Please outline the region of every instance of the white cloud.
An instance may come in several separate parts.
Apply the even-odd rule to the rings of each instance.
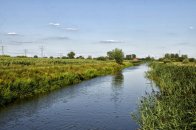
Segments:
[[[63,30],[70,31],[78,31],[80,29],[76,28],[72,28],[71,27],[67,28],[62,28]]]
[[[59,25],[60,27],[60,23],[51,23],[53,22],[49,23],[49,25],[58,27]]]
[[[15,32],[8,32],[7,35],[19,35]]]
[[[115,40],[103,40],[99,42],[102,43],[109,44],[112,43],[125,43],[123,41]]]
[[[53,36],[55,37],[50,37],[43,39],[46,40],[69,40],[71,38],[64,36]]]
[[[192,26],[189,26],[190,31],[191,30],[192,30],[196,29]]]

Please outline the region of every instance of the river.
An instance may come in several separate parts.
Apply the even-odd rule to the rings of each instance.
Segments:
[[[135,121],[131,117],[131,112],[136,111],[139,100],[146,92],[150,93],[155,86],[149,80],[145,78],[145,73],[149,68],[145,65],[141,65],[134,67],[130,67],[123,70],[115,75],[104,76],[95,78],[87,81],[84,81],[76,85],[72,85],[49,93],[42,96],[36,97],[26,100],[21,101],[10,105],[0,110],[0,129],[3,130],[134,130],[139,127]]]

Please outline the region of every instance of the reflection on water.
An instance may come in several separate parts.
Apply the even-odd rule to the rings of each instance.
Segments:
[[[113,76],[109,76],[99,77],[91,80],[85,81],[77,85],[72,85],[72,86],[57,90],[48,94],[24,101],[24,100],[17,103],[11,105],[4,109],[0,110],[0,129],[5,130],[23,130],[21,129],[30,130],[41,130],[45,129],[50,130],[56,129],[71,130],[86,130],[90,129],[113,130],[129,130],[135,129],[139,126],[131,119],[130,114],[133,110],[134,112],[137,107],[138,98],[144,95],[146,91],[151,93],[151,85],[150,81],[144,78],[144,73],[147,69],[147,67],[143,65],[138,67],[131,67],[124,70],[120,72]]]
[[[121,72],[123,71],[121,71],[117,73],[113,76],[112,81],[112,86],[118,88],[123,87],[124,77],[123,73]]]
[[[120,102],[122,98],[121,96],[122,94],[121,95],[122,91],[121,90],[123,86],[124,80],[124,76],[121,70],[120,72],[116,73],[112,78],[112,80],[111,85],[112,83],[111,88],[112,88],[111,101],[113,101],[115,103],[115,107],[119,106],[118,105],[118,102]]]

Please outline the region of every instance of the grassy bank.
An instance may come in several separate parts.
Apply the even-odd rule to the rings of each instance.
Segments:
[[[196,71],[196,65],[194,64],[170,63],[166,64],[162,63],[157,63],[157,62],[150,65],[151,69],[147,74],[150,79],[154,80],[157,85],[161,88],[159,93],[155,92],[142,99],[139,108],[138,113],[139,111],[138,119],[141,129],[146,130],[192,130],[196,128]]]
[[[57,59],[35,58],[20,58],[4,57],[0,57],[0,106],[2,106],[19,99],[35,95],[37,94],[49,92],[55,89],[63,87],[69,85],[78,83],[84,80],[90,79],[95,77],[114,73],[120,70],[125,67],[133,65],[132,63],[125,61],[123,65],[119,65],[112,61],[83,60],[77,59],[73,60],[63,59]]]

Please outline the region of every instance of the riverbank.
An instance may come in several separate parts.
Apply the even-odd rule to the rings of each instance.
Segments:
[[[167,63],[167,64],[155,62],[150,65],[151,69],[147,74],[148,78],[152,79],[155,83],[159,86],[160,92],[155,92],[142,99],[138,109],[139,114],[138,119],[140,126],[142,130],[153,130],[157,129],[161,130],[170,129],[187,129],[191,130],[196,128],[196,99],[196,64],[171,63]]]
[[[1,57],[0,60],[0,106],[3,106],[16,100],[32,96],[43,93],[49,92],[56,89],[69,85],[78,83],[84,80],[87,80],[95,77],[104,75],[113,74],[126,67],[135,65],[132,62],[125,61],[123,65],[119,65],[112,61],[84,60],[76,59],[72,60],[64,59],[57,59],[35,58],[19,58],[5,57]]]

